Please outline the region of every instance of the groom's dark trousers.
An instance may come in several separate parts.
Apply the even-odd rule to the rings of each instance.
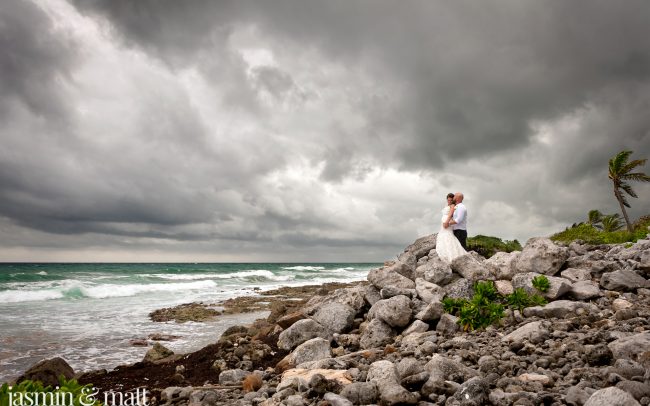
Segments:
[[[462,229],[457,229],[453,230],[453,233],[459,241],[463,248],[467,251],[466,241],[467,239],[467,231]]]

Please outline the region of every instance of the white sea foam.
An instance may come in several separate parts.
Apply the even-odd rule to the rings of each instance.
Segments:
[[[213,273],[191,274],[164,274],[160,273],[156,274],[144,274],[141,276],[146,276],[169,280],[193,280],[216,279],[229,279],[244,278],[244,279],[256,277],[273,281],[288,281],[295,278],[291,275],[274,275],[271,271],[263,269],[257,270],[248,270],[226,273]]]
[[[127,296],[133,296],[142,293],[160,291],[173,291],[199,289],[204,289],[217,286],[214,281],[207,280],[185,283],[167,283],[116,285],[109,285],[109,284],[91,287],[81,287],[80,289],[84,296],[95,298],[120,297]]]
[[[47,275],[49,274],[45,271],[41,271],[36,274],[40,275]]]
[[[63,292],[55,290],[8,290],[6,291],[0,291],[0,303],[11,303],[31,301],[38,301],[54,299],[58,299],[64,297]]]
[[[322,266],[292,266],[290,267],[282,267],[282,269],[289,270],[308,271],[323,270],[326,268]]]

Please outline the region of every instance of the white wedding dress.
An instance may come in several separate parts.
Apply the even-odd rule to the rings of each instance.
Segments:
[[[446,220],[449,214],[450,206],[446,206],[442,211],[441,224],[440,229],[437,235],[436,244],[436,252],[441,259],[449,263],[455,258],[467,253],[453,233],[452,226],[444,228],[443,224]]]

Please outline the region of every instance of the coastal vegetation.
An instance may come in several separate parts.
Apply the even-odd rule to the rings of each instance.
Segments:
[[[591,210],[587,221],[578,223],[566,228],[565,230],[552,235],[550,239],[557,242],[562,242],[569,243],[575,241],[580,241],[590,244],[605,244],[632,243],[645,238],[650,231],[650,215],[646,215],[641,217],[632,224],[632,232],[623,229],[614,227],[605,220],[611,216],[601,216],[600,220],[595,220],[594,212],[601,213],[596,210]]]
[[[92,398],[93,392],[93,384],[80,385],[76,379],[66,379],[62,373],[59,377],[59,385],[54,388],[50,385],[44,386],[42,382],[38,380],[24,380],[15,385],[11,386],[7,383],[0,385],[0,406],[12,406],[12,404],[62,405],[69,406],[102,406],[102,402]]]
[[[630,181],[645,182],[650,182],[650,176],[642,172],[634,172],[635,169],[646,164],[647,159],[639,159],[628,161],[630,156],[634,152],[627,150],[623,150],[609,160],[608,178],[613,181],[614,194],[620,206],[624,219],[626,223],[628,232],[633,233],[635,229],[629,219],[626,209],[631,207],[625,195],[628,195],[634,198],[638,197],[636,193],[629,183]]]
[[[516,240],[503,240],[497,237],[481,235],[476,235],[467,239],[467,244],[468,250],[474,251],[487,258],[491,257],[497,252],[507,252],[520,251],[522,248],[520,243]]]

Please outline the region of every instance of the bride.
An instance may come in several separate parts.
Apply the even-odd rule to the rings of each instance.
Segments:
[[[467,253],[453,233],[452,227],[445,228],[443,224],[453,218],[453,214],[455,209],[454,199],[454,194],[450,193],[447,196],[447,206],[442,209],[442,214],[440,230],[437,235],[436,244],[436,252],[440,258],[449,263],[455,258]]]

